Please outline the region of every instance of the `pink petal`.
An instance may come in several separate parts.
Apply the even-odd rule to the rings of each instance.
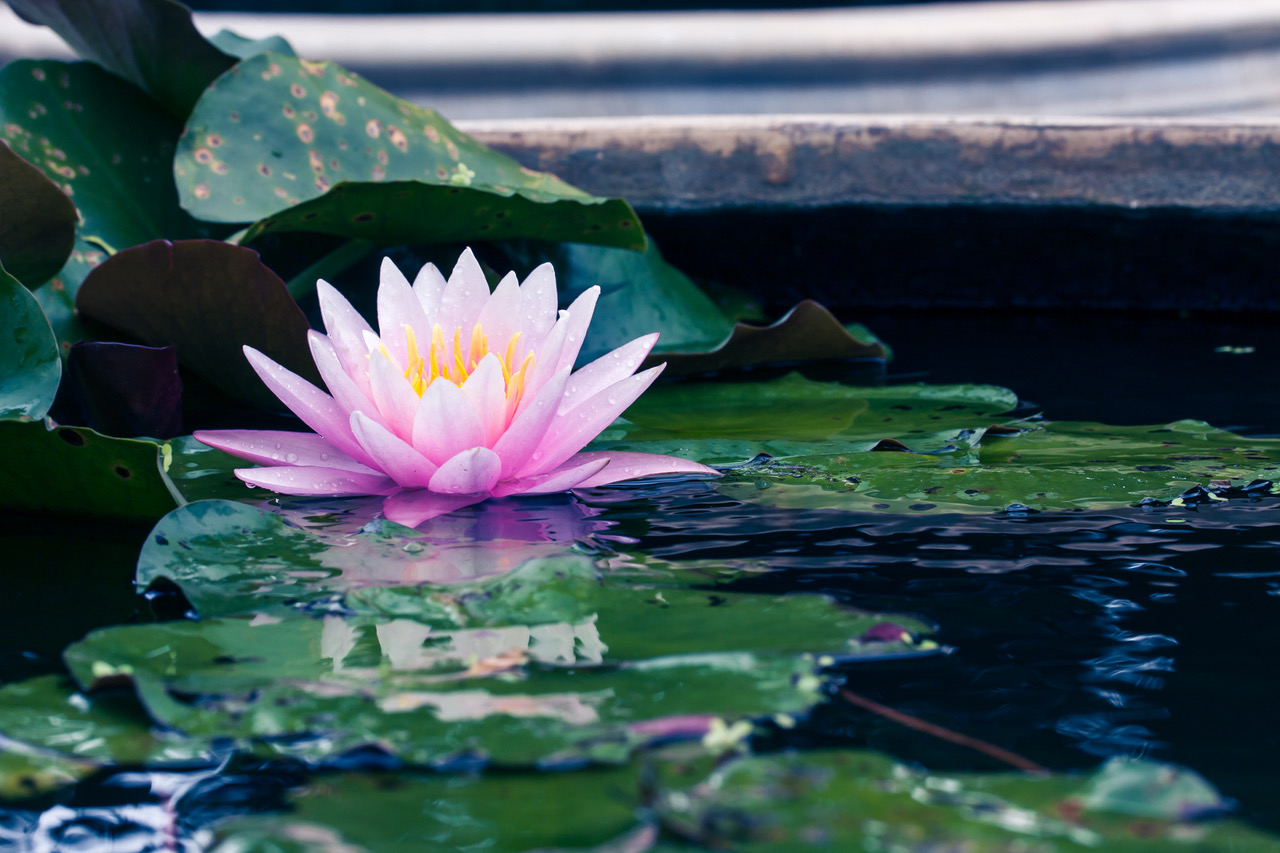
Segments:
[[[315,364],[335,401],[344,412],[363,411],[383,426],[389,428],[370,397],[371,389],[367,376],[365,378],[365,389],[361,388],[344,370],[337,356],[331,339],[311,329],[308,333],[308,340]]]
[[[478,446],[464,450],[447,460],[431,478],[429,488],[434,492],[449,494],[488,494],[499,479],[501,472],[501,461],[497,454],[487,448]]]
[[[437,320],[444,330],[447,338],[452,338],[453,330],[460,328],[464,339],[469,339],[470,333],[490,294],[487,281],[479,264],[471,250],[467,247],[459,258],[442,295]]]
[[[523,406],[503,435],[492,445],[503,461],[503,479],[513,478],[538,447],[559,410],[570,375],[567,369],[554,376],[533,398],[526,397],[527,406]]]
[[[427,319],[429,329],[436,321],[442,294],[446,286],[446,280],[433,263],[427,263],[419,271],[412,286]]]
[[[600,292],[599,286],[592,286],[584,291],[569,307],[560,321],[566,324],[565,340],[556,365],[557,370],[573,367],[585,339]]]
[[[554,269],[549,263],[544,263],[531,272],[521,287],[522,304],[521,325],[530,346],[536,346],[549,331],[556,320],[558,301]]]
[[[533,397],[539,393],[547,382],[559,372],[554,368],[558,363],[568,329],[568,323],[557,322],[536,349],[533,365],[525,380],[523,395],[516,412],[523,412],[530,403]]]
[[[243,459],[260,464],[334,468],[364,474],[380,473],[356,461],[318,434],[286,431],[246,430],[198,430],[193,436],[203,443]]]
[[[478,316],[477,321],[487,339],[489,350],[504,358],[509,341],[516,333],[521,331],[521,293],[515,273],[510,273],[500,281]],[[517,344],[516,365],[518,367],[526,349]]]
[[[411,444],[434,464],[442,465],[462,450],[486,444],[484,429],[476,411],[463,391],[447,379],[438,378],[428,386],[418,405],[412,428]]]
[[[676,457],[627,451],[591,451],[575,454],[561,469],[576,463],[584,464],[602,459],[609,459],[609,465],[597,474],[577,484],[581,488],[594,487],[651,475],[694,474],[721,477],[721,473],[710,467],[688,460]]]
[[[397,492],[384,500],[383,507],[384,516],[390,521],[410,527],[415,527],[430,519],[485,500],[488,495],[453,495],[439,494],[423,489],[414,489]]]
[[[249,484],[263,487],[279,493],[301,496],[336,496],[378,494],[388,494],[396,488],[396,484],[388,477],[378,474],[365,474],[332,468],[280,466],[248,469],[235,469],[236,476]]]
[[[483,358],[460,388],[473,407],[481,423],[484,437],[483,446],[492,447],[506,428],[507,401],[502,364],[497,356],[491,353]]]
[[[380,284],[377,294],[377,306],[379,325],[379,335],[395,363],[403,370],[408,367],[406,325],[413,328],[420,348],[424,348],[430,341],[431,329],[418,298],[407,280],[390,258],[383,258]]]
[[[564,410],[569,411],[610,385],[634,373],[660,337],[657,332],[634,340],[598,358],[574,373],[569,380]]]
[[[616,382],[568,412],[561,411],[552,422],[538,448],[518,473],[519,477],[529,477],[554,469],[577,452],[621,414],[657,377],[665,365],[660,365]]]
[[[351,415],[351,428],[356,438],[381,470],[403,487],[425,487],[438,468],[411,446],[358,410]]]
[[[244,352],[254,370],[274,394],[309,427],[332,443],[337,448],[365,465],[372,464],[350,432],[349,417],[332,398],[307,381],[281,366],[251,347],[245,345]]]
[[[364,333],[372,331],[370,326],[340,293],[325,281],[319,280],[317,284],[317,295],[325,327],[343,369],[364,393],[368,395],[367,362],[368,348],[364,339]]]
[[[411,440],[414,419],[420,399],[409,382],[390,360],[380,352],[372,352],[369,361],[372,397],[379,412],[393,433],[405,440]]]
[[[610,459],[606,456],[601,458],[594,458],[583,461],[574,456],[567,464],[547,473],[530,478],[508,480],[498,483],[492,490],[494,498],[518,494],[536,495],[564,491],[578,486],[597,475],[610,463]]]

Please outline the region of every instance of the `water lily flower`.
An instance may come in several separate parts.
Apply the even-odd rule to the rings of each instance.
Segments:
[[[412,285],[388,258],[383,262],[377,300],[379,334],[325,281],[318,282],[319,302],[327,334],[309,331],[310,349],[329,394],[248,346],[244,353],[263,382],[315,433],[241,430],[198,431],[199,441],[265,467],[237,469],[234,473],[244,482],[294,496],[386,495],[383,512],[391,520],[413,527],[430,518],[490,498],[599,486],[653,474],[689,473],[718,476],[712,468],[674,457],[632,452],[582,452],[582,448],[618,417],[656,378],[664,365],[635,373],[659,335],[642,336],[573,372],[600,290],[592,286],[558,315],[554,270],[546,263],[520,283],[512,272],[491,293],[477,260],[466,250],[447,281],[432,263],[422,268]]]

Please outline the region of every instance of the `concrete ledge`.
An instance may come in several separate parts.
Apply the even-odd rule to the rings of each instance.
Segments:
[[[462,129],[529,166],[547,170],[595,194],[624,196],[642,211],[691,211],[765,207],[819,207],[858,204],[936,205],[957,204],[1054,206],[1103,205],[1129,209],[1180,208],[1209,211],[1265,213],[1280,211],[1280,122],[1077,119],[1073,120],[977,119],[827,115],[823,116],[716,116],[540,121],[458,122]]]

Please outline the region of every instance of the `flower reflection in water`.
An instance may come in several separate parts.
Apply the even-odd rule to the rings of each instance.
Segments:
[[[581,541],[590,542],[594,536],[607,530],[613,524],[598,517],[601,510],[582,504],[569,495],[554,495],[545,497],[492,500],[431,519],[418,527],[418,534],[403,546],[406,560],[370,560],[363,551],[338,547],[328,549],[319,560],[324,567],[341,570],[344,581],[363,586],[403,585],[457,582],[506,573],[530,559],[564,554]]]

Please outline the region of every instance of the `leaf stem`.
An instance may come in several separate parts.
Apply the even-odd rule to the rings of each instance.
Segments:
[[[377,244],[373,241],[362,239],[352,239],[322,257],[289,280],[286,285],[289,294],[297,301],[311,295],[315,290],[317,279],[333,277],[347,269],[365,257]]]

